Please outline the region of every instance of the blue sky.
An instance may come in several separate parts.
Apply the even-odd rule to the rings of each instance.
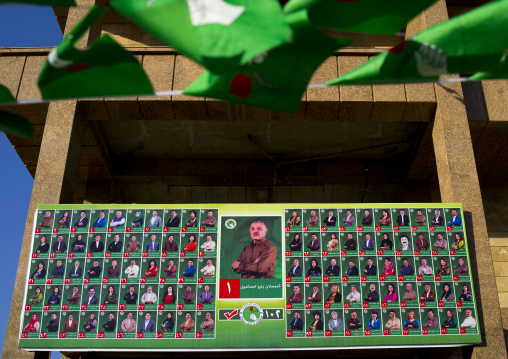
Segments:
[[[9,295],[0,296],[0,347],[3,345],[11,301],[11,295],[18,266],[18,262],[33,182],[32,178],[4,133],[0,132],[0,153],[2,165],[2,174],[0,178],[0,208],[9,212],[9,220],[0,221],[0,230],[2,234],[4,246],[0,252],[0,260],[4,274],[0,278],[0,285]],[[55,46],[61,39],[62,35],[52,9],[47,7],[0,5],[0,47],[22,47]],[[54,353],[52,359],[62,358],[59,354]],[[0,72],[9,70],[0,68]]]

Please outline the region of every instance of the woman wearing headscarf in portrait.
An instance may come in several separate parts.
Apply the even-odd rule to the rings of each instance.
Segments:
[[[40,325],[38,321],[38,316],[37,314],[33,314],[30,321],[24,329],[24,332],[38,332],[40,327]]]
[[[69,228],[70,218],[68,210],[63,213],[63,215],[58,221],[59,228]]]
[[[462,293],[459,298],[461,302],[462,301],[472,301],[472,294],[470,289],[467,284],[464,284],[462,287]]]
[[[391,219],[387,210],[383,210],[383,212],[382,216],[379,220],[378,222],[380,226],[390,226],[391,224]]]
[[[443,286],[443,293],[441,297],[441,301],[446,301],[450,302],[454,301],[454,295],[452,289],[451,291],[451,286],[447,283],[446,282]]]
[[[135,218],[132,223],[132,227],[143,227],[143,218],[140,213],[141,213],[140,211],[136,211],[135,214]]]
[[[50,246],[47,241],[47,238],[44,234],[40,239],[41,244],[39,245],[37,249],[37,253],[47,253],[49,250]]]
[[[436,275],[440,275],[441,276],[446,275],[450,275],[451,274],[451,270],[447,261],[445,258],[441,258],[440,261],[440,266],[436,272]]]
[[[382,273],[383,274],[386,276],[391,276],[396,274],[395,268],[393,264],[392,260],[390,257],[386,257],[388,258],[385,258],[385,265],[384,269]]]
[[[300,234],[295,234],[292,242],[290,242],[290,250],[293,251],[301,251],[302,249],[302,241],[300,238]]]
[[[40,278],[45,278],[46,276],[46,269],[44,268],[44,264],[43,262],[39,262],[38,264],[38,268],[36,270],[31,276],[31,278],[35,279]]]
[[[189,242],[184,246],[183,251],[186,252],[195,252],[196,250],[197,245],[196,242],[195,237],[194,235],[190,235],[189,238]]]

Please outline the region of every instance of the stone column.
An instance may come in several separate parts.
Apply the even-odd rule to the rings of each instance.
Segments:
[[[2,358],[50,358],[50,352],[31,353],[18,349],[19,329],[23,295],[33,230],[33,217],[38,204],[63,203],[72,203],[85,122],[82,116],[76,115],[77,100],[50,102],[46,119],[32,192],[22,244],[18,269],[14,286],[10,312],[2,354]],[[86,13],[95,2],[90,0],[76,1],[78,6],[70,8],[65,30],[67,34]],[[86,34],[77,47],[85,47],[89,41]],[[38,92],[35,80],[33,84],[32,94]]]
[[[482,338],[482,343],[471,350],[463,350],[464,356],[505,358],[507,356],[502,324],[500,307],[495,278],[480,188],[463,93],[461,85],[457,83],[435,83],[436,100],[438,104],[432,132],[441,197],[442,202],[459,202],[463,204],[465,224],[471,261],[471,274],[473,278]],[[407,30],[409,36],[449,19],[445,0],[440,0],[408,24]]]
[[[479,318],[477,318],[481,329],[483,343],[473,348],[472,357],[494,357],[505,358],[507,354],[503,332],[500,307],[495,278],[494,270],[477,171],[469,127],[460,84],[451,83],[449,84],[435,84],[436,94],[438,104],[433,131],[433,141],[442,202],[459,202],[463,204],[466,232],[471,262],[471,274],[473,278]]]

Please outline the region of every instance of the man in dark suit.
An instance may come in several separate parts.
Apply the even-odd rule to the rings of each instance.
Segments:
[[[63,278],[65,269],[64,268],[62,265],[62,261],[60,260],[57,261],[57,265],[51,272],[51,273],[54,279],[61,278]]]
[[[300,286],[297,284],[296,283],[293,287],[294,289],[294,293],[290,295],[289,300],[288,298],[288,303],[302,303],[304,298],[303,294],[300,293]]]
[[[80,263],[77,259],[75,262],[75,266],[71,269],[69,271],[69,277],[72,278],[81,278],[83,273],[83,271],[81,267],[80,268]]]
[[[349,276],[355,276],[359,275],[358,269],[355,265],[353,261],[350,261],[350,268],[346,271],[346,275]]]
[[[399,226],[409,226],[409,217],[406,215],[404,210],[402,210],[401,209],[400,214],[397,218],[397,222]]]
[[[324,222],[327,227],[332,227],[337,226],[337,223],[336,218],[337,217],[333,216],[333,211],[330,210],[329,212],[329,216],[325,218],[323,222]]]
[[[104,243],[100,241],[100,235],[96,235],[95,240],[95,241],[90,244],[90,252],[103,252],[104,250]]]
[[[120,237],[117,233],[114,237],[114,242],[110,243],[110,244],[108,247],[108,251],[111,252],[121,252],[123,247],[123,244],[121,240],[120,242]]]
[[[177,212],[176,211],[172,211],[171,214],[171,216],[167,222],[166,221],[165,227],[178,227],[180,223],[180,218],[177,216]]]
[[[88,218],[86,218],[86,211],[83,211],[82,210],[80,219],[74,224],[74,227],[81,228],[87,227],[88,223]]]
[[[67,247],[66,241],[65,243],[63,240],[63,236],[59,234],[57,242],[54,243],[52,247],[52,252],[57,253],[61,253],[66,251]]]
[[[367,261],[368,265],[365,267],[364,272],[365,275],[376,275],[377,273],[377,267],[373,264],[373,260],[370,258],[368,258]]]
[[[107,332],[114,332],[116,329],[116,320],[114,319],[114,315],[115,314],[111,313],[109,315],[109,321],[103,325],[104,331]]]
[[[368,233],[366,233],[365,235],[365,239],[367,239],[363,242],[362,247],[363,250],[373,250],[375,246],[375,244],[373,240],[371,239],[371,235]]]
[[[87,272],[89,278],[100,278],[101,270],[102,270],[100,266],[99,267],[99,263],[96,259],[93,263],[93,265]]]
[[[92,305],[95,304],[99,304],[99,300],[95,294],[95,288],[91,287],[89,290],[89,296],[88,296],[83,300],[83,304],[88,304]]]
[[[137,302],[138,294],[134,292],[134,288],[135,287],[131,286],[128,293],[125,294],[123,298],[126,302],[126,304],[136,304]]]
[[[375,286],[374,284],[370,284],[369,288],[370,290],[365,299],[366,302],[379,302],[379,295],[377,291],[375,290]]]
[[[431,225],[436,226],[444,226],[444,219],[441,215],[440,217],[440,212],[439,210],[435,210],[435,216],[431,222]]]
[[[337,264],[336,259],[332,259],[331,261],[331,265],[326,269],[326,275],[331,276],[340,276],[340,268]]]
[[[303,268],[299,265],[299,261],[298,259],[294,259],[294,266],[289,270],[288,275],[289,277],[298,276],[296,277],[302,276]]]
[[[303,321],[300,317],[300,312],[296,311],[295,314],[295,318],[292,322],[291,320],[290,326],[291,330],[295,331],[298,330],[303,330],[303,325],[304,325]]]
[[[320,242],[318,239],[316,234],[312,234],[312,241],[308,244],[307,245],[307,249],[308,247],[310,251],[319,251],[320,247]]]
[[[146,313],[145,318],[146,320],[140,323],[140,331],[143,332],[155,332],[155,324],[151,319],[151,315],[150,313]]]
[[[363,226],[371,226],[373,221],[373,219],[368,210],[365,210],[365,215],[361,222]]]

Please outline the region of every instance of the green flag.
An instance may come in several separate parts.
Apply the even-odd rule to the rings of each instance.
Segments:
[[[12,95],[8,89],[2,85],[0,85],[0,103],[3,103],[16,102],[16,100]]]
[[[309,20],[318,27],[327,28],[348,32],[352,32],[376,34],[393,34],[403,29],[411,19],[435,2],[435,0],[386,0],[382,1],[378,0],[315,0],[308,7]]]
[[[508,31],[508,0],[499,0],[482,6],[474,10],[428,29],[397,45],[391,49],[377,56],[372,60],[356,69],[326,84],[331,85],[364,84],[409,82],[416,81],[436,81],[440,75],[450,73],[474,73],[482,71],[488,71],[496,68],[503,53],[508,46],[508,39],[505,35]]]
[[[228,72],[232,67],[244,64],[261,53],[290,41],[292,35],[291,30],[285,21],[280,6],[276,0],[115,0],[110,3],[115,10],[127,17],[167,45],[175,48],[181,53],[215,73],[221,73]]]
[[[283,13],[287,15],[292,13],[297,12],[303,9],[306,9],[311,5],[321,0],[290,0],[283,8]]]
[[[153,94],[154,92],[148,77],[137,60],[110,37],[104,36],[95,41],[92,46],[83,51],[75,49],[74,46],[84,34],[107,10],[94,6],[84,19],[74,28],[50,54],[39,75],[38,84],[44,99],[56,99],[86,97],[117,96],[145,94]]]
[[[231,70],[228,74],[216,75],[208,71],[203,74],[185,90],[183,94],[211,97],[238,103],[257,106],[279,111],[290,112],[296,112],[300,104],[301,98],[313,73],[321,63],[337,49],[347,45],[351,42],[346,39],[334,39],[324,35],[309,24],[304,10],[287,16],[287,18],[294,31],[294,37],[292,42],[278,47],[266,53],[260,55],[245,65]]]
[[[66,7],[75,6],[75,1],[73,0],[0,0],[0,4],[12,4],[35,5],[50,6],[59,7]]]
[[[469,78],[469,80],[476,81],[476,80],[497,79],[508,79],[508,55],[504,55],[501,59],[499,66],[492,71],[488,72],[481,72],[474,75]]]
[[[33,137],[34,131],[33,127],[29,121],[25,118],[17,114],[2,110],[0,110],[0,131],[14,135],[31,138]]]

